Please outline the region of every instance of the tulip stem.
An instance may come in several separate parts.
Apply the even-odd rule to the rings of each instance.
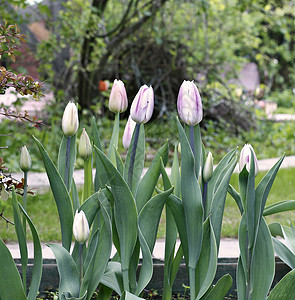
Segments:
[[[132,181],[134,165],[136,153],[137,146],[138,142],[140,127],[141,124],[140,123],[136,123],[135,131],[134,136],[134,137],[131,154],[129,167],[128,176],[128,185],[130,189],[131,191],[132,189]]]
[[[71,141],[71,137],[67,137],[66,155],[66,159],[65,172],[65,184],[67,188],[68,191],[69,189],[69,173],[70,157],[70,149]]]
[[[189,128],[190,144],[193,154],[195,155],[195,151],[194,136],[194,126],[190,125]]]
[[[81,284],[82,286],[83,272],[83,244],[80,244],[79,242],[79,256],[80,272],[80,285],[79,292],[80,294]]]
[[[203,198],[202,196],[203,200],[202,198],[203,202],[204,216],[205,220],[206,218],[206,206],[207,190],[208,182],[204,182],[203,191]]]
[[[23,197],[23,205],[25,212],[27,209],[27,182],[28,172],[24,172],[24,180]],[[25,237],[26,239],[26,219],[24,215],[23,216],[23,226]]]

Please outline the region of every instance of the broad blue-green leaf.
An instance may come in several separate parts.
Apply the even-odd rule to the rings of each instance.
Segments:
[[[120,117],[118,112],[115,117],[113,130],[109,146],[107,155],[111,162],[116,166],[116,153],[115,153],[118,147],[119,131],[119,121]]]
[[[135,157],[134,164],[132,180],[132,186],[131,190],[134,196],[136,194],[138,185],[140,181],[142,174],[144,166],[145,148],[145,137],[144,126],[140,124],[140,128],[138,140]],[[125,165],[124,172],[124,176],[123,176],[126,182],[128,182],[128,176],[130,164],[130,159],[134,141],[134,137],[136,129],[135,128],[131,141],[130,146],[128,150]]]
[[[110,261],[108,264],[104,274],[101,280],[101,283],[115,291],[118,295],[122,295],[123,291],[124,291],[121,264],[122,263]]]
[[[282,225],[278,223],[272,224],[270,224],[271,232],[274,233],[274,228],[273,226],[279,227],[281,228],[275,230],[279,233],[276,235],[279,235],[283,237],[285,239],[287,247],[295,254],[295,236],[293,232],[292,228],[289,227],[285,225]]]
[[[76,211],[80,206],[80,202],[77,188],[73,177],[72,182],[71,193],[72,197],[73,207],[74,212],[76,212]]]
[[[241,255],[238,260],[238,263],[236,273],[237,291],[238,299],[241,300],[246,300],[247,287],[246,286],[246,276],[241,257]]]
[[[100,160],[105,172],[105,175],[110,183],[112,193],[114,197],[114,216],[120,242],[122,270],[128,270],[129,266],[129,262],[137,239],[137,211],[135,202],[133,197],[126,183],[121,175],[106,156],[98,148],[94,147],[97,154],[97,158]]]
[[[266,201],[273,183],[277,173],[283,161],[284,157],[283,155],[278,161],[267,173],[259,183],[256,189],[255,194],[256,203],[255,204],[256,218],[255,222],[257,227],[257,225],[263,213]]]
[[[117,168],[121,175],[123,176],[124,169],[124,165],[118,151],[116,149],[115,153],[116,157],[116,162]]]
[[[64,181],[66,186],[70,189],[72,181],[73,175],[76,159],[76,135],[75,135],[70,138],[63,136],[60,146],[59,150],[58,159],[58,170],[61,176]],[[66,154],[67,144],[68,139],[70,139],[70,152],[69,165],[68,180],[66,183],[65,180],[66,158]]]
[[[237,204],[241,214],[242,215],[244,211],[242,200],[240,195],[234,188],[230,183],[228,187],[228,192],[233,198],[236,202],[236,204]]]
[[[264,208],[263,216],[265,216],[282,212],[288,211],[295,210],[295,200],[287,200],[279,202],[278,202],[268,206]]]
[[[272,282],[274,277],[275,269],[275,261],[274,252],[271,235],[269,231],[268,227],[263,217],[260,223],[257,238],[252,259],[251,272],[251,279],[250,281],[252,293],[252,300],[257,300],[266,299],[268,293],[271,287]]]
[[[25,294],[20,276],[13,259],[8,249],[0,237],[0,263],[1,267],[0,278],[0,290],[1,300],[10,300],[14,299],[21,300],[27,300]]]
[[[181,182],[179,165],[178,154],[177,150],[177,146],[175,146],[174,151],[174,156],[172,165],[171,169],[171,173],[170,178],[171,182],[174,187],[174,194],[178,197],[180,198],[181,196]]]
[[[62,244],[65,249],[70,250],[72,238],[73,216],[73,208],[70,196],[64,183],[59,173],[48,154],[42,145],[39,140],[33,137],[39,149],[46,171],[50,184],[58,210],[61,227],[62,240]]]
[[[233,159],[232,161],[228,163],[223,170],[222,175],[222,180],[220,180],[218,185],[215,190],[214,194],[212,196],[212,203],[209,212],[211,215],[210,219],[213,228],[217,246],[217,250],[218,252],[220,241],[221,233],[221,229],[223,216],[225,204],[226,196],[230,180],[232,173],[236,165],[236,159]]]
[[[26,236],[22,222],[17,199],[16,200],[16,196],[14,188],[13,187],[12,193],[12,197],[13,213],[14,217],[15,229],[17,235],[20,252],[21,256],[22,270],[22,276],[24,287],[26,287],[26,272],[28,260],[28,253],[27,249]]]
[[[92,295],[96,289],[103,275],[107,265],[109,259],[111,254],[112,242],[112,237],[111,220],[108,212],[108,208],[104,206],[104,203],[108,204],[103,193],[101,193],[98,195],[100,202],[100,206],[102,215],[104,222],[101,226],[97,233],[92,237],[97,239],[97,245],[95,251],[91,254],[91,258],[88,267],[85,272],[81,287],[80,296],[87,292],[87,299],[90,299]]]
[[[68,297],[79,297],[79,291],[80,281],[79,272],[77,267],[72,257],[67,250],[59,245],[55,244],[50,244],[48,245],[54,253],[56,259],[59,275],[60,280],[59,285],[59,293],[61,294],[65,293],[68,294]]]
[[[28,215],[25,211],[23,207],[19,204],[20,207],[29,225],[30,229],[32,233],[34,248],[34,252],[33,269],[31,282],[29,291],[28,296],[28,300],[35,300],[38,293],[42,275],[42,252],[40,240],[36,229],[32,221]]]
[[[152,196],[153,192],[158,180],[161,170],[161,158],[165,166],[166,165],[168,158],[168,142],[166,142],[159,150],[155,156],[149,168],[139,183],[135,198],[138,211],[139,212],[140,212],[142,208],[146,203]]]
[[[224,299],[229,290],[232,285],[233,281],[232,277],[228,274],[226,274],[218,280],[218,281],[213,287],[209,293],[202,298],[202,300],[212,300],[210,299],[220,300]]]
[[[196,280],[197,300],[202,298],[202,297],[207,291],[210,287],[212,283],[216,273],[217,265],[217,248],[213,228],[210,221],[210,218],[207,218],[203,225],[203,237],[201,253],[197,264],[196,273]]]
[[[284,276],[274,288],[271,292],[267,299],[268,300],[289,300],[294,299],[295,291],[295,284],[294,286],[295,278],[295,270],[292,270]]]
[[[124,292],[120,298],[120,300],[138,300],[143,299],[145,298],[141,298],[137,296],[126,291],[124,291]]]
[[[187,234],[188,248],[188,267],[195,269],[200,255],[203,235],[203,212],[202,195],[195,171],[195,165],[194,156],[184,131],[178,119],[177,120],[178,128],[181,145],[181,185],[182,199],[185,215],[185,221]]]
[[[79,297],[72,297],[68,295],[70,294],[66,293],[65,293],[60,296],[62,298],[59,300],[86,300],[87,294],[87,292],[85,292],[85,294],[83,296]]]
[[[294,269],[295,267],[295,254],[284,244],[277,239],[275,238],[271,239],[273,240],[274,248],[275,252],[280,259],[284,262],[292,269]]]
[[[273,237],[274,236],[279,236],[283,238],[284,238],[284,233],[283,233],[281,224],[277,222],[273,222],[275,223],[272,223],[268,225],[271,233]]]
[[[86,160],[86,162],[84,159],[84,183],[82,197],[82,203],[89,197],[90,197],[93,192],[92,172],[92,161],[91,157]]]

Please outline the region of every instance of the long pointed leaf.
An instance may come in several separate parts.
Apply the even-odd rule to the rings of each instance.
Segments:
[[[207,296],[201,299],[204,300],[209,300],[214,299],[219,300],[224,299],[229,290],[232,285],[233,281],[232,277],[228,274],[226,274],[218,280],[218,281],[214,286],[210,292],[206,295]]]
[[[273,240],[274,248],[275,252],[280,259],[284,262],[292,269],[294,269],[295,267],[295,254],[284,244],[277,239],[275,238],[271,239]]]
[[[70,196],[64,183],[59,173],[48,154],[39,140],[33,137],[39,149],[46,171],[50,184],[58,210],[61,227],[62,239],[62,243],[63,247],[69,251],[71,246],[72,237],[73,217],[73,208]]]
[[[295,210],[295,200],[287,200],[279,202],[278,202],[268,206],[264,208],[263,216],[265,216],[270,215],[287,211]]]

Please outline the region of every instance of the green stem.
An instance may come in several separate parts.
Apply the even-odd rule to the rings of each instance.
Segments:
[[[70,149],[71,141],[71,137],[67,137],[66,155],[66,159],[65,172],[65,184],[67,188],[68,191],[69,189],[69,173],[70,157]]]
[[[136,153],[137,146],[138,142],[140,127],[141,124],[137,123],[136,124],[134,136],[134,140],[133,142],[132,149],[130,159],[129,169],[128,174],[128,185],[131,191],[132,189],[132,181],[134,165]]]
[[[118,112],[115,117],[114,125],[111,139],[108,151],[108,157],[114,165],[115,166],[117,166],[116,161],[116,152],[115,154],[116,149],[118,149],[119,131],[119,123],[120,115]]]
[[[27,210],[27,184],[28,172],[24,172],[24,181],[23,198],[23,207],[26,212]],[[23,219],[23,226],[25,238],[26,240],[26,219],[24,215],[24,213],[22,217]]]
[[[195,151],[194,136],[194,126],[189,126],[189,131],[190,141],[190,145],[193,153],[195,156]]]
[[[123,280],[123,284],[124,290],[129,292],[129,270],[127,269],[123,270],[122,269]]]
[[[84,162],[84,184],[83,193],[83,197],[82,201],[84,201],[89,197],[91,196],[92,192],[92,170],[91,157],[85,161]]]
[[[79,292],[80,294],[81,284],[82,286],[83,272],[83,244],[79,244],[79,257],[80,273],[80,283]]]
[[[195,284],[196,284],[195,274],[196,272],[195,268],[189,267],[189,276],[190,292],[190,298],[191,300],[195,300],[196,296]]]
[[[206,206],[207,192],[208,182],[204,182],[203,191],[202,199],[203,201],[204,217],[205,220],[207,216]]]

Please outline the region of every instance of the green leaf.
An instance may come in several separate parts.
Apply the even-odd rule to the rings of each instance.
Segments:
[[[124,165],[120,156],[117,150],[115,152],[116,158],[116,162],[117,168],[121,175],[123,176],[124,169]]]
[[[66,159],[67,140],[70,139],[70,151],[69,170],[69,175],[67,184],[65,181],[65,185],[69,187],[69,189],[70,189],[73,177],[73,175],[76,159],[76,135],[75,135],[70,138],[63,136],[60,146],[58,156],[58,170],[63,180],[65,180]]]
[[[96,289],[103,275],[105,270],[111,254],[112,244],[112,236],[111,221],[110,216],[108,212],[109,209],[104,205],[108,203],[104,194],[100,192],[99,197],[101,211],[104,222],[100,227],[96,234],[94,234],[93,239],[96,239],[96,244],[95,251],[92,253],[88,252],[91,256],[90,262],[84,276],[81,287],[80,296],[87,292],[87,299],[90,299],[92,295]]]
[[[269,296],[268,295],[267,300],[289,300],[294,298],[295,292],[295,284],[294,286],[295,278],[295,269],[285,275],[274,288],[271,292]]]
[[[115,291],[118,295],[122,295],[123,291],[124,291],[121,264],[122,263],[110,261],[108,264],[104,274],[101,280],[101,283]]]
[[[255,221],[257,225],[264,211],[265,204],[271,188],[277,173],[283,161],[284,157],[284,154],[278,161],[267,173],[259,183],[256,189],[255,194],[256,201],[255,206],[255,211],[257,212],[257,216]]]
[[[109,147],[107,155],[111,162],[116,166],[116,151],[118,147],[119,131],[119,122],[120,116],[118,112],[115,117],[113,130]]]
[[[88,198],[92,193],[93,188],[92,175],[92,162],[91,157],[85,161],[84,162],[84,182],[83,191],[82,202]]]
[[[199,124],[195,126],[194,127],[194,146],[195,150],[194,154],[195,162],[195,173],[197,177],[200,172],[200,168],[202,167],[203,163],[203,155],[202,148],[201,133]],[[182,143],[181,146],[182,147]],[[180,149],[182,150],[182,148]]]
[[[274,249],[277,256],[284,262],[292,269],[294,269],[295,267],[295,254],[284,244],[277,239],[275,238],[273,238]]]
[[[27,300],[25,294],[20,276],[13,259],[8,249],[0,237],[0,263],[1,267],[0,278],[0,290],[1,300],[10,300],[14,299],[21,300]]]
[[[74,179],[72,181],[71,193],[72,197],[73,207],[74,213],[80,206],[80,204],[78,192]]]
[[[213,229],[209,216],[206,220],[203,225],[203,237],[201,253],[197,264],[196,273],[196,278],[197,296],[197,300],[201,298],[207,291],[210,287],[214,279],[216,273],[217,265],[217,248]]]
[[[14,188],[12,190],[12,198],[13,212],[14,216],[15,230],[17,235],[18,241],[21,257],[23,280],[24,287],[26,287],[26,272],[28,260],[28,253],[27,249],[26,236],[25,234],[23,225],[21,221],[21,217],[19,209],[18,202],[16,198],[16,196]]]
[[[131,190],[134,196],[137,192],[137,188],[141,178],[144,166],[145,150],[145,137],[144,126],[140,124],[140,128],[138,140],[135,157],[133,173],[132,180],[132,186]],[[135,132],[137,130],[134,130],[131,142],[127,154],[123,176],[126,182],[128,182],[128,176],[130,161],[131,154],[133,145]]]
[[[233,198],[236,202],[240,211],[241,215],[242,215],[244,211],[241,197],[240,195],[234,188],[230,183],[228,187],[228,192]]]
[[[124,291],[124,292],[120,298],[120,300],[138,300],[143,299],[145,298],[141,298],[126,291]]]
[[[238,260],[238,263],[236,272],[237,290],[238,299],[241,300],[246,300],[247,287],[246,286],[246,276],[241,257],[241,255]]]
[[[152,196],[153,192],[158,180],[161,170],[161,158],[164,163],[164,166],[167,162],[168,158],[168,142],[166,142],[159,150],[155,156],[149,168],[139,183],[135,198],[138,211],[139,212],[140,212],[142,208],[146,203]]]
[[[218,282],[214,285],[212,289],[206,296],[201,299],[204,300],[212,300],[210,299],[220,300],[224,299],[229,290],[232,285],[233,281],[232,277],[228,274],[226,274],[218,280]]]
[[[174,185],[174,194],[178,197],[180,198],[181,196],[181,181],[179,165],[178,154],[177,150],[177,146],[175,146],[174,151],[174,156],[172,165],[171,169],[171,173],[170,178],[172,185]]]
[[[295,210],[295,200],[283,200],[285,201],[278,202],[273,204],[266,207],[263,212],[263,216],[265,216],[270,215],[287,211]]]
[[[110,183],[111,187],[111,191],[114,197],[114,216],[120,242],[122,270],[128,270],[129,266],[130,259],[137,239],[137,211],[135,202],[127,184],[121,175],[106,156],[98,148],[94,147],[98,158],[103,166],[105,175]]]
[[[59,285],[59,292],[61,296],[65,292],[68,297],[79,297],[79,289],[80,283],[79,272],[77,267],[72,257],[67,250],[59,245],[55,244],[48,244],[55,256],[57,264],[59,275],[60,280]]]
[[[64,248],[70,251],[71,244],[72,238],[73,216],[73,208],[70,196],[65,185],[63,180],[48,154],[42,145],[39,140],[33,137],[39,149],[46,171],[50,184],[58,210],[61,227],[62,240],[62,244]]]
[[[37,230],[36,229],[32,221],[21,205],[20,203],[19,205],[29,225],[30,229],[32,233],[34,248],[34,255],[33,266],[32,277],[28,296],[28,300],[35,300],[38,293],[42,275],[42,250],[40,241]]]
[[[188,246],[188,267],[195,269],[200,255],[203,235],[203,228],[202,224],[203,220],[203,212],[202,195],[195,171],[195,160],[191,148],[184,131],[178,119],[177,121],[181,145],[181,183],[182,199],[185,215],[185,221],[187,234]]]

